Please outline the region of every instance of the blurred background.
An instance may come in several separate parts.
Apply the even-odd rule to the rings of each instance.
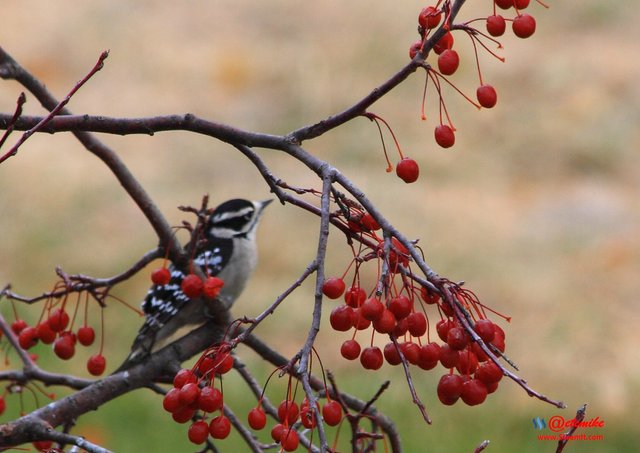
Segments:
[[[640,431],[632,410],[640,404],[640,363],[638,356],[640,241],[640,166],[638,162],[640,109],[639,10],[634,1],[550,0],[548,10],[533,2],[527,11],[538,19],[537,33],[526,41],[515,38],[509,29],[502,40],[504,64],[481,51],[483,78],[496,87],[500,99],[495,109],[478,111],[449,88],[444,97],[458,131],[454,148],[443,150],[433,142],[437,103],[432,90],[427,100],[427,122],[419,120],[424,73],[419,71],[370,109],[390,122],[404,151],[420,163],[420,180],[409,187],[386,170],[377,130],[368,120],[355,120],[330,134],[304,144],[310,152],[333,163],[364,190],[395,226],[419,241],[432,268],[455,281],[462,280],[489,306],[514,318],[506,328],[508,352],[533,388],[568,405],[563,411],[531,398],[512,382],[506,382],[479,407],[442,407],[434,391],[443,369],[414,373],[415,385],[434,421],[427,427],[412,403],[400,370],[388,366],[371,373],[339,358],[338,345],[348,337],[325,328],[316,342],[325,367],[334,370],[343,389],[367,400],[386,378],[394,383],[379,402],[380,409],[396,419],[407,451],[469,452],[484,439],[492,441],[487,452],[555,451],[555,443],[539,442],[531,419],[561,415],[570,420],[579,406],[588,402],[587,418],[600,417],[606,427],[577,432],[604,436],[604,440],[575,442],[566,451],[620,452],[640,450]],[[3,0],[0,45],[61,99],[88,71],[105,48],[111,51],[104,69],[74,96],[68,107],[72,112],[121,117],[136,117],[187,112],[250,130],[280,135],[349,107],[407,62],[409,45],[416,40],[417,14],[426,3],[364,0],[318,2],[219,0],[215,2]],[[106,278],[121,272],[157,243],[150,226],[104,166],[68,134],[35,135],[0,170],[0,286],[10,282],[16,292],[32,296],[51,289],[56,280],[54,268]],[[268,189],[249,162],[230,147],[206,137],[182,132],[165,132],[153,136],[99,137],[120,155],[174,225],[184,218],[177,205],[198,205],[206,192],[214,203],[233,197],[269,198]],[[270,206],[259,234],[261,265],[235,310],[236,315],[256,315],[285,289],[314,257],[318,220],[292,207]],[[142,389],[81,418],[75,431],[115,451],[195,451],[186,436],[186,426],[174,424],[160,408],[160,398]],[[306,336],[312,305],[312,284],[305,284],[257,332],[286,354],[295,354]],[[141,319],[114,300],[105,311],[108,370],[125,357]],[[312,174],[277,151],[260,151],[277,176],[296,186],[320,187]],[[471,95],[479,82],[469,39],[458,33],[455,45],[463,61],[451,81]],[[74,360],[61,365],[44,346],[37,347],[42,365],[87,376],[83,363],[94,350],[80,350]],[[246,390],[233,376],[225,381],[225,403],[242,416],[255,401],[246,399]],[[351,257],[342,237],[332,234],[327,273],[341,275]],[[149,272],[144,272],[114,290],[119,297],[136,306],[145,294]],[[1,81],[0,111],[11,113],[22,88],[13,81]],[[467,20],[490,14],[491,1],[468,2],[459,18]],[[270,370],[245,350],[239,351],[262,382]],[[284,397],[285,381],[271,381],[268,392],[276,402]],[[9,396],[5,421],[20,411],[18,396]],[[43,114],[38,102],[27,93],[26,114]],[[233,436],[219,445],[223,451],[243,451]],[[20,316],[35,322],[41,310],[19,307]],[[25,396],[23,410],[33,409],[35,401]],[[10,317],[10,305],[2,300],[1,313]],[[89,320],[97,323],[97,309]]]

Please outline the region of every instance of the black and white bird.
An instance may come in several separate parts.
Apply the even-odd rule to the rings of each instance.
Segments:
[[[264,209],[272,200],[258,201],[250,201],[242,199],[232,199],[217,206],[205,223],[205,239],[200,242],[194,255],[193,264],[199,266],[204,275],[221,278],[224,283],[216,299],[223,309],[229,309],[243,290],[257,263],[256,230]],[[153,284],[141,306],[146,318],[134,341],[129,355],[118,371],[125,369],[145,358],[149,354],[165,346],[203,324],[210,318],[209,305],[199,298],[191,299],[184,294],[180,286],[186,274],[176,267],[169,265],[170,281],[164,285]]]

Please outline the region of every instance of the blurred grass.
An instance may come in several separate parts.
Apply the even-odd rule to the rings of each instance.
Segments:
[[[562,413],[568,419],[582,403],[589,402],[588,416],[606,420],[605,442],[581,442],[574,451],[636,451],[640,432],[631,412],[640,402],[640,368],[637,357],[639,311],[640,221],[639,113],[638,10],[633,1],[570,0],[532,9],[538,21],[538,33],[526,41],[504,38],[506,65],[482,55],[483,77],[497,87],[500,101],[495,109],[478,113],[452,91],[446,91],[447,105],[459,130],[453,150],[438,150],[432,139],[437,104],[429,97],[427,123],[418,120],[423,77],[419,73],[371,109],[391,122],[405,152],[421,164],[421,181],[409,187],[386,173],[377,133],[369,121],[358,120],[304,146],[336,165],[363,189],[397,227],[420,240],[428,261],[440,274],[466,281],[485,303],[514,317],[507,331],[509,352],[533,387],[568,404],[563,412],[529,398],[509,382],[483,406],[441,408],[434,391],[438,373],[416,373],[415,380],[435,423],[425,427],[395,369],[369,375],[335,357],[342,336],[322,331],[318,345],[326,366],[339,372],[340,385],[366,399],[385,378],[394,377],[394,384],[379,406],[397,419],[408,451],[469,451],[487,437],[494,452],[554,450],[539,443],[530,419]],[[406,62],[408,45],[415,40],[415,18],[422,2],[328,1],[304,5],[289,1],[148,2],[3,1],[0,44],[60,97],[92,66],[102,49],[112,50],[104,69],[74,97],[69,107],[73,112],[131,117],[188,111],[247,129],[282,134],[349,106]],[[0,285],[10,281],[17,292],[32,295],[49,289],[55,280],[54,267],[105,277],[119,272],[156,244],[152,230],[103,166],[67,135],[33,136],[17,157],[0,166]],[[269,195],[250,164],[220,143],[191,134],[165,133],[150,137],[101,137],[116,149],[174,224],[182,220],[177,204],[197,205],[203,192],[216,201],[238,196],[262,199]],[[236,311],[255,315],[289,284],[313,257],[317,221],[295,210],[272,206],[261,229],[261,266]],[[80,420],[78,432],[101,439],[115,451],[191,451],[183,427],[168,422],[157,398],[142,390],[107,405]],[[288,354],[296,352],[306,333],[312,296],[307,284],[259,332]],[[123,358],[140,320],[116,302],[106,309],[111,366]],[[279,176],[295,186],[318,185],[310,173],[271,150],[262,155]],[[456,44],[464,58],[454,81],[471,93],[477,82],[469,44],[461,36]],[[141,275],[117,289],[117,295],[136,305],[145,292],[148,277]],[[341,273],[349,256],[341,238],[332,236],[328,272]],[[2,111],[12,111],[21,88],[11,81],[0,83]],[[251,404],[229,378],[224,387],[235,393],[230,406],[240,414]],[[485,16],[488,2],[468,2],[466,18]],[[85,351],[68,368],[83,374]],[[38,104],[28,95],[27,114],[42,114]],[[40,352],[44,363],[59,366],[43,348]],[[242,448],[224,444],[225,452]]]

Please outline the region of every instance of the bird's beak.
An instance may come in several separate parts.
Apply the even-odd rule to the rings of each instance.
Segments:
[[[257,202],[260,212],[261,212],[274,200],[272,199],[266,199],[268,200],[259,201]]]

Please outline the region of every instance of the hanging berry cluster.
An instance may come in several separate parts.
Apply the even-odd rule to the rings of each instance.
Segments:
[[[61,293],[62,298],[51,296],[47,298],[39,319],[34,325],[28,325],[26,321],[20,318],[14,305],[14,320],[11,325],[11,330],[17,337],[19,346],[25,350],[30,350],[40,343],[52,346],[53,351],[57,357],[63,360],[69,360],[75,356],[77,343],[86,348],[94,344],[96,336],[94,328],[88,324],[88,315],[91,295],[87,292],[79,292],[75,302],[69,301],[70,291],[66,290],[65,283],[59,282],[50,294]],[[106,366],[106,360],[103,354],[104,346],[104,333],[102,311],[101,309],[100,330],[101,334],[99,351],[87,360],[86,367],[89,373],[94,376],[99,376],[104,373]],[[81,308],[84,315],[81,327],[74,328],[78,313]]]
[[[479,343],[483,343],[496,356],[502,356],[505,348],[505,335],[503,330],[486,316],[488,312],[496,313],[481,303],[472,292],[448,281],[441,282],[453,299],[453,305],[442,298],[439,289],[416,284],[412,278],[411,260],[406,248],[395,238],[386,241],[378,235],[379,227],[370,214],[352,204],[343,207],[336,215],[358,239],[361,246],[357,249],[353,247],[353,260],[342,276],[327,278],[323,284],[323,294],[330,299],[343,298],[344,303],[333,308],[329,318],[332,329],[341,332],[351,332],[351,336],[341,344],[340,353],[346,360],[358,360],[364,369],[379,370],[385,362],[391,365],[399,365],[405,360],[406,365],[413,365],[423,370],[432,370],[439,364],[448,370],[438,386],[438,397],[444,404],[452,405],[460,398],[468,405],[482,404],[488,394],[495,391],[503,374],[503,368],[489,358]],[[378,277],[374,288],[362,288],[360,276],[365,263],[375,263]],[[382,350],[375,340],[381,335],[389,339]],[[344,281],[352,267],[356,267],[348,286]],[[432,332],[434,326],[438,337]]]
[[[230,420],[224,414],[224,405],[222,385],[221,379],[219,389],[215,385],[215,376],[228,373],[233,366],[233,358],[231,354],[231,349],[228,343],[221,343],[206,350],[192,369],[182,369],[174,376],[173,387],[165,396],[163,400],[163,408],[171,414],[174,421],[183,424],[195,419],[188,429],[188,439],[195,444],[203,444],[209,436],[215,439],[223,439],[229,436],[231,428]],[[220,412],[218,415],[208,420],[210,414]]]

